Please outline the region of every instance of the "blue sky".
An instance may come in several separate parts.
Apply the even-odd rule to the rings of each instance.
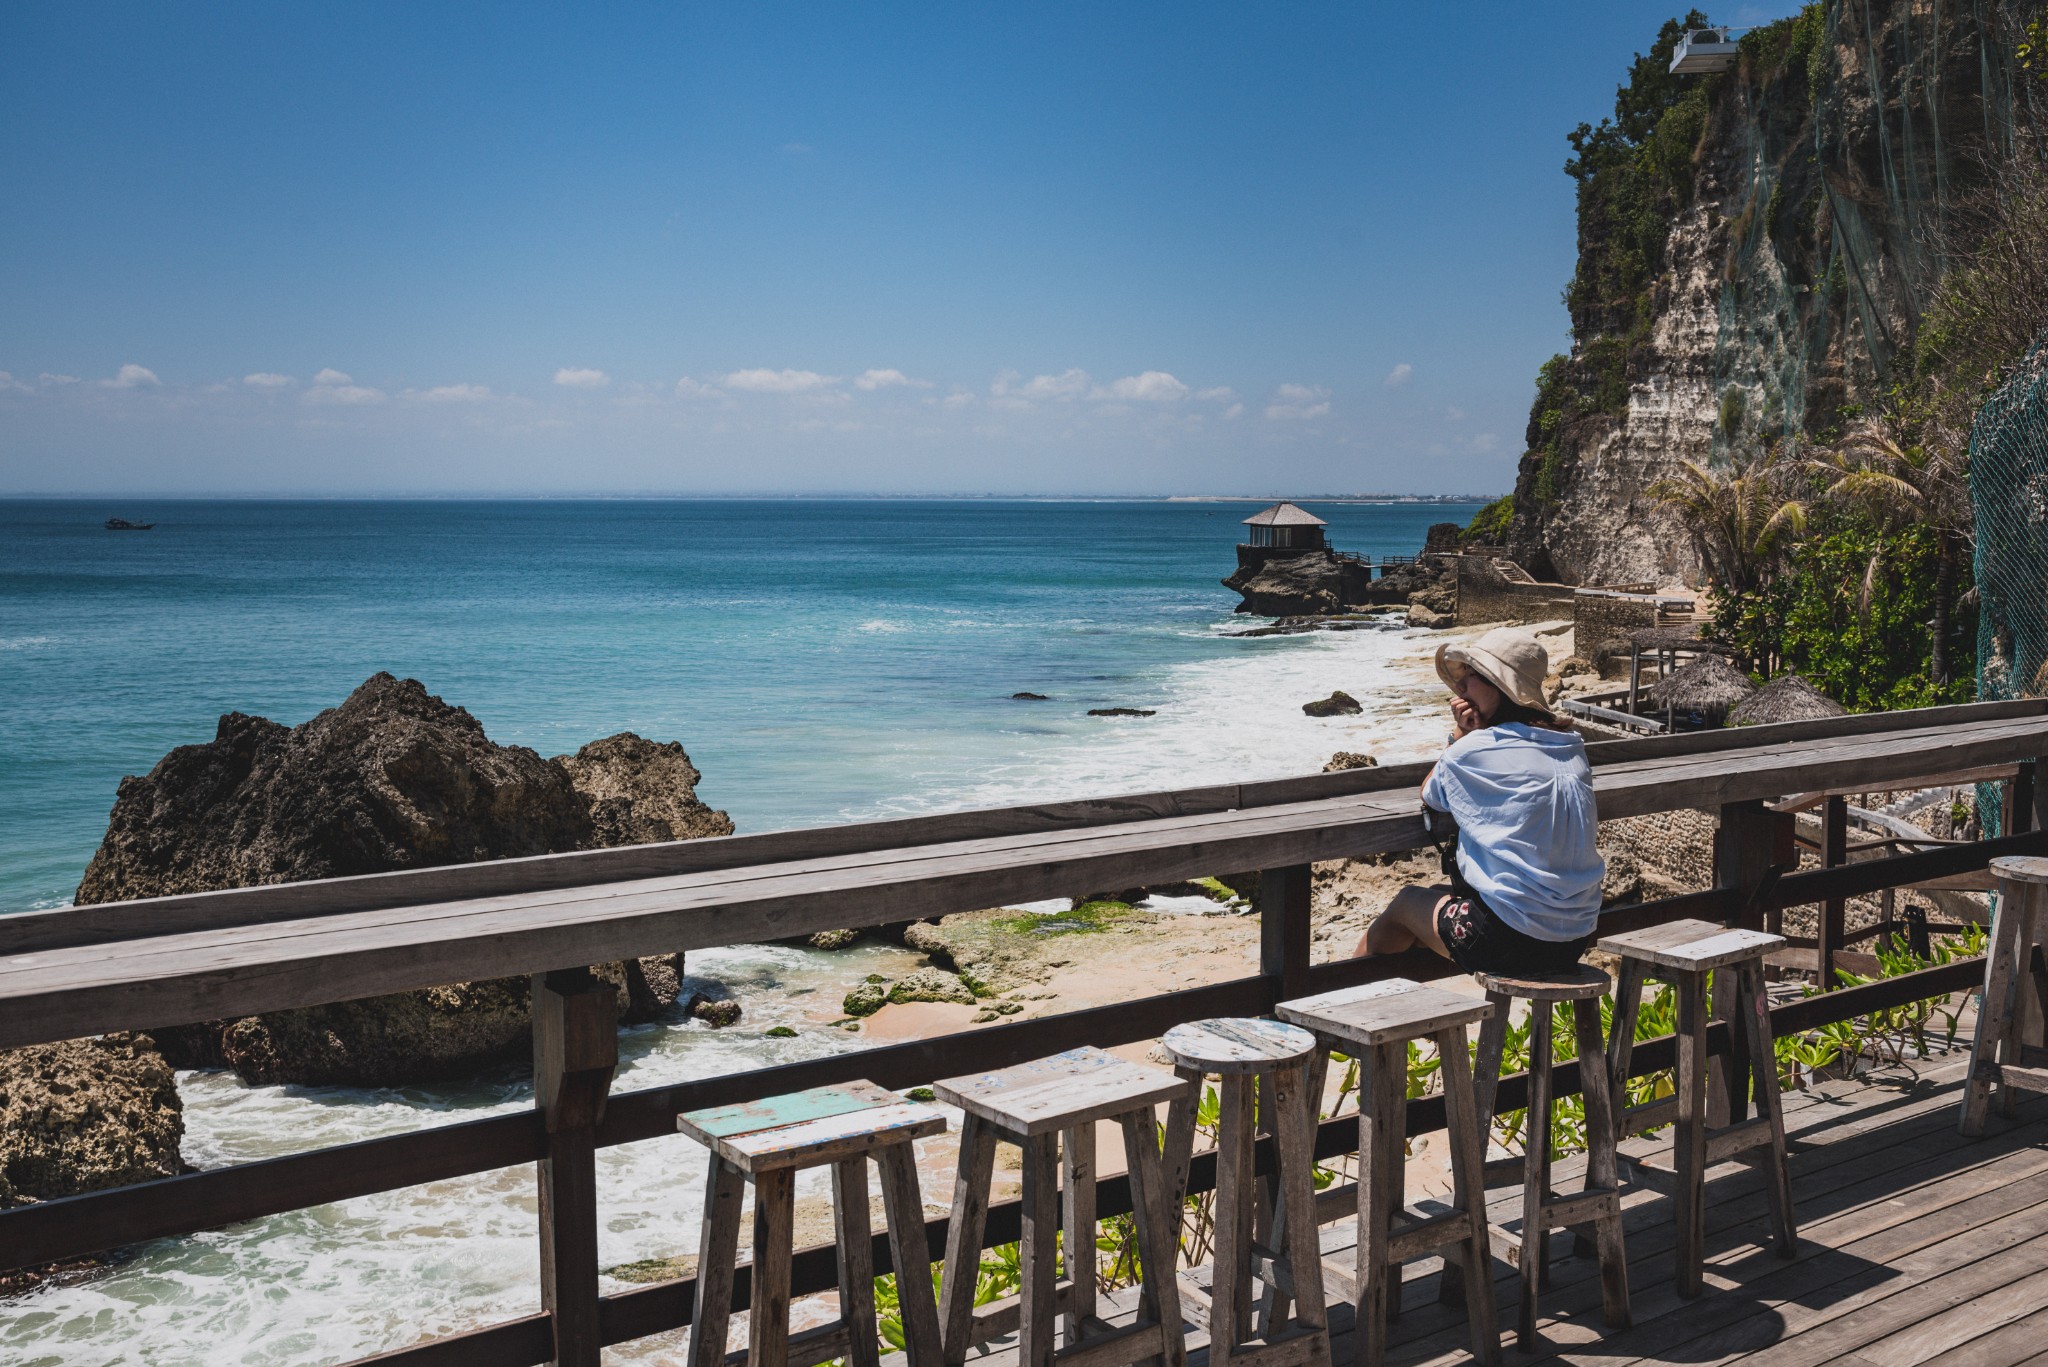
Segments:
[[[1566,131],[1607,111],[1629,58],[1649,43],[1670,5],[761,5],[21,5],[0,27],[0,493],[670,492],[1493,492],[1510,485],[1537,365],[1567,341],[1560,295],[1574,258]],[[1792,10],[1782,3],[1717,16],[1748,23]]]

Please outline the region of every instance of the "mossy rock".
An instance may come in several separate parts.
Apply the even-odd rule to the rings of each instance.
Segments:
[[[1002,930],[1012,933],[1042,937],[1104,930],[1120,922],[1146,915],[1125,902],[1107,899],[1087,901],[1065,913],[1049,915],[1039,915],[1028,912],[1004,918],[997,923]]]
[[[938,968],[927,967],[917,970],[894,984],[889,991],[887,1000],[894,1003],[937,1002],[971,1005],[978,1000],[975,991],[961,976]]]
[[[851,929],[835,929],[816,933],[809,937],[809,943],[811,947],[822,950],[840,950],[851,946],[859,937],[859,931]]]
[[[799,1034],[794,1028],[787,1026],[776,1026],[768,1029],[764,1034],[769,1038],[794,1038]]]
[[[691,1016],[713,1028],[724,1028],[737,1024],[742,1016],[742,1009],[739,1002],[732,1000],[710,1000],[699,998],[691,1007]]]
[[[857,1018],[871,1015],[889,1000],[889,986],[886,980],[878,980],[880,975],[871,975],[869,980],[856,986],[846,994],[842,1002],[842,1009],[846,1016]]]

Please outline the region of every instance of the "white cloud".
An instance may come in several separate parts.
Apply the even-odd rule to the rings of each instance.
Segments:
[[[487,386],[464,383],[429,388],[417,396],[424,401],[435,402],[477,402],[490,399],[493,393]]]
[[[132,363],[121,366],[115,378],[99,382],[105,387],[117,389],[129,389],[148,386],[158,386],[161,382],[156,374],[148,368]]]
[[[552,381],[559,386],[590,389],[606,387],[610,382],[610,377],[603,371],[591,368],[565,367],[557,370]]]
[[[1411,364],[1404,362],[1395,365],[1385,378],[1383,382],[1385,388],[1392,389],[1398,388],[1408,383],[1413,374],[1413,368]]]
[[[1189,394],[1189,387],[1168,372],[1149,370],[1138,375],[1121,378],[1114,381],[1096,394],[1098,398],[1152,402],[1177,402]]]
[[[1474,451],[1484,454],[1493,452],[1499,448],[1499,440],[1496,434],[1491,432],[1483,432],[1474,437],[1471,444]]]
[[[1278,386],[1276,401],[1266,408],[1265,415],[1270,420],[1309,420],[1329,415],[1332,406],[1328,401],[1329,391],[1323,388],[1288,383]]]
[[[380,403],[386,398],[382,391],[374,388],[349,384],[321,384],[304,392],[304,401],[311,404],[362,405]]]
[[[23,392],[30,392],[31,386],[15,379],[10,373],[0,370],[0,392],[16,391]]]
[[[1028,399],[1070,400],[1088,394],[1093,387],[1092,377],[1085,370],[1071,368],[1057,375],[1042,374],[1020,384],[1018,372],[1006,371],[999,375],[991,387],[991,392],[997,396],[1012,395]]]
[[[872,391],[892,387],[932,388],[932,382],[908,377],[901,370],[890,368],[886,369],[869,369],[852,381],[855,387],[864,391]]]
[[[814,391],[838,383],[837,378],[806,370],[755,368],[731,372],[720,380],[727,388],[751,392],[792,394]]]
[[[323,368],[314,376],[313,383],[317,385],[324,385],[343,386],[352,384],[352,377],[348,374],[332,368]]]
[[[1194,396],[1197,400],[1223,402],[1234,401],[1238,396],[1234,390],[1227,386],[1219,386],[1204,389],[1196,392]]]
[[[812,146],[801,142],[789,142],[781,145],[781,150],[784,154],[798,156],[810,154],[815,150]]]
[[[1242,417],[1245,410],[1243,402],[1234,402],[1221,415],[1227,420],[1234,420]]]
[[[677,397],[691,399],[705,399],[722,397],[724,392],[713,385],[695,380],[688,376],[682,376],[676,383],[674,390]]]
[[[81,378],[73,375],[44,372],[38,376],[39,382],[46,385],[65,385],[79,383]]]
[[[267,372],[258,372],[244,376],[242,382],[246,386],[264,389],[274,389],[289,386],[294,382],[290,376]],[[338,374],[338,372],[323,372],[323,374]],[[347,382],[345,375],[341,382]]]

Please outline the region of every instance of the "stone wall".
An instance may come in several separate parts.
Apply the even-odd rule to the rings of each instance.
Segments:
[[[1625,641],[1632,633],[1657,626],[1657,605],[1654,598],[1625,597],[1580,593],[1575,596],[1575,650],[1579,656],[1597,665],[1602,661],[1599,653],[1607,642]]]
[[[1500,622],[1529,622],[1572,618],[1574,609],[1572,589],[1562,585],[1522,583],[1506,579],[1488,558],[1457,556],[1457,625],[1464,626]]]
[[[1718,815],[1694,809],[1682,809],[1602,822],[1597,845],[1610,864],[1610,881],[1630,873],[1640,876],[1640,896],[1645,900],[1706,889],[1714,883],[1714,846],[1718,823]]]

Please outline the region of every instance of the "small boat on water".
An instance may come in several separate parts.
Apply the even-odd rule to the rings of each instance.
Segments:
[[[152,529],[155,524],[134,522],[118,517],[110,517],[104,525],[107,530],[114,531],[140,531]]]

